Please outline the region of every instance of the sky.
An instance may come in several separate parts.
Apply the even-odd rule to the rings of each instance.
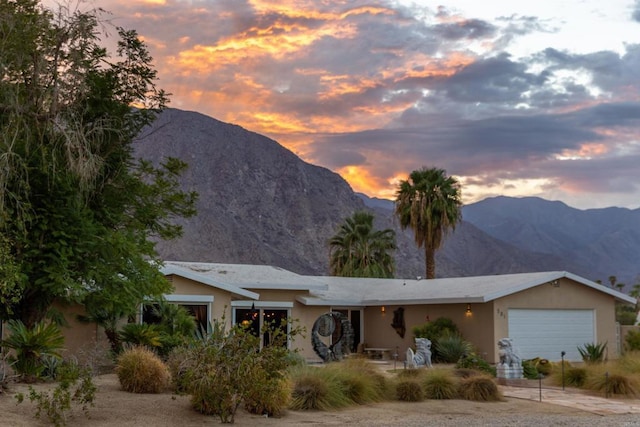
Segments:
[[[172,94],[170,107],[199,112],[272,138],[308,162],[338,172],[356,191],[375,197],[393,199],[399,181],[420,167],[440,167],[460,181],[464,204],[495,196],[536,196],[560,201],[581,209],[615,206],[640,208],[640,0],[575,0],[499,1],[455,0],[439,3],[434,1],[260,0],[95,0],[95,4],[111,12],[114,25],[135,29],[148,45],[159,75],[159,86]]]

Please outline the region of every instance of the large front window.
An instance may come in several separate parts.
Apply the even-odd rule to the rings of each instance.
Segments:
[[[274,332],[279,330],[288,337],[288,319],[290,315],[288,307],[277,307],[278,304],[263,303],[256,306],[254,303],[251,307],[241,306],[234,306],[234,324],[241,324],[248,328],[254,336],[258,336],[262,333],[261,347],[268,346],[272,344],[274,337]],[[288,338],[284,344],[288,347]]]

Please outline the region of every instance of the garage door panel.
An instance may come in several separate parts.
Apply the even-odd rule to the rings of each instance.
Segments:
[[[546,358],[552,360],[559,360],[561,351],[566,351],[566,360],[582,360],[577,347],[595,341],[594,324],[594,310],[557,310],[535,309],[508,309],[508,323],[509,337],[513,339],[515,347],[524,360],[536,357]]]

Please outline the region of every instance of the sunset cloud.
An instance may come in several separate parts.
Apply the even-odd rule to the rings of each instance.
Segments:
[[[517,5],[506,1],[499,6],[456,0],[439,7],[426,7],[403,1],[300,1],[234,0],[191,1],[175,0],[97,0],[100,6],[112,11],[114,24],[136,29],[150,46],[163,88],[172,94],[172,107],[194,110],[272,137],[308,161],[338,171],[356,190],[373,196],[393,197],[398,180],[414,169],[431,165],[444,168],[464,183],[465,202],[495,194],[530,195],[562,199],[578,205],[599,202],[636,207],[640,206],[640,153],[638,133],[640,122],[640,60],[639,1],[618,1],[608,5],[589,0],[589,5],[565,9],[551,1]],[[610,43],[611,48],[589,48],[599,30]],[[578,24],[584,25],[584,46],[578,46]],[[620,35],[610,28],[626,29]],[[570,9],[574,14],[558,16]],[[605,26],[615,19],[616,26]]]

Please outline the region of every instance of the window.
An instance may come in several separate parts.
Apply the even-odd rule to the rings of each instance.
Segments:
[[[242,324],[248,327],[253,335],[258,336],[265,325],[269,325],[262,336],[261,347],[269,346],[272,341],[272,331],[279,330],[288,335],[288,320],[293,303],[285,302],[263,302],[253,303],[250,301],[236,301],[231,303],[234,311],[233,319],[233,324]]]
[[[166,302],[177,304],[185,309],[195,318],[197,327],[206,331],[212,318],[212,305],[214,300],[214,296],[200,295],[165,295]],[[141,318],[143,323],[152,324],[158,324],[161,320],[154,311],[155,304],[143,304],[142,309]]]

